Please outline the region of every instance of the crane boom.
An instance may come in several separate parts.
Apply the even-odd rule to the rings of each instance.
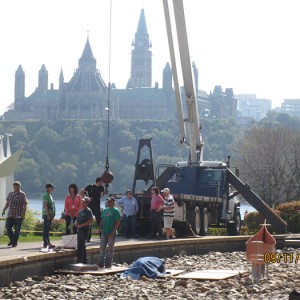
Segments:
[[[175,50],[174,49],[174,43],[173,39],[169,5],[167,0],[163,0],[164,11],[167,31],[170,55],[173,75],[176,100],[179,122],[181,133],[181,142],[186,142],[186,135],[184,122],[186,121],[189,125],[189,135],[190,157],[189,164],[200,164],[203,160],[203,151],[204,143],[203,143],[199,125],[198,111],[194,80],[189,50],[188,40],[186,26],[183,3],[183,0],[173,0],[173,6],[177,37],[178,45],[180,56],[182,76],[184,83],[184,91],[187,110],[187,118],[183,118],[183,114],[181,96],[178,79]]]

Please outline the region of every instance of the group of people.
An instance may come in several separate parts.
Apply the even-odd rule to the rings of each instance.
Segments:
[[[98,176],[95,183],[87,186],[79,191],[77,185],[73,183],[69,185],[67,197],[65,197],[64,210],[66,225],[66,235],[73,233],[77,235],[77,262],[87,264],[86,242],[89,242],[91,238],[91,227],[94,216],[99,227],[100,241],[100,251],[99,266],[108,268],[111,267],[114,250],[115,238],[118,232],[117,231],[121,223],[121,214],[119,210],[115,205],[115,199],[112,197],[107,198],[106,206],[102,213],[100,207],[100,199],[105,194],[103,185],[102,178]],[[161,216],[163,218],[166,238],[176,238],[173,234],[172,226],[175,213],[175,205],[174,200],[167,187],[162,190],[163,197],[161,196],[158,188],[153,186],[152,191],[150,218],[151,228],[149,238],[163,239]],[[9,238],[8,246],[16,247],[18,240],[23,219],[25,215],[26,209],[28,203],[26,195],[21,189],[21,184],[18,180],[13,183],[13,191],[8,194],[2,214],[3,218],[7,209],[8,211],[6,222],[7,233]],[[132,195],[131,190],[127,190],[125,196],[118,201],[118,205],[123,213],[124,227],[124,231],[127,238],[132,237],[137,239],[136,216],[139,210],[137,201]],[[43,248],[56,248],[50,241],[50,231],[52,222],[56,214],[55,202],[51,196],[55,186],[51,183],[45,185],[45,192],[43,195],[42,216],[43,220]]]
[[[163,239],[161,216],[163,215],[163,220],[166,238],[166,239],[175,238],[172,227],[173,223],[173,220],[175,216],[175,202],[173,197],[170,193],[170,191],[167,187],[162,190],[163,197],[161,196],[157,187],[153,187],[151,190],[152,194],[150,209],[150,233],[148,237],[151,239],[156,238],[160,240]]]
[[[111,267],[115,242],[115,238],[120,222],[120,212],[114,205],[114,198],[111,197],[107,199],[107,205],[101,216],[100,203],[100,199],[104,194],[104,190],[101,177],[98,177],[95,184],[88,185],[78,193],[78,188],[76,184],[70,184],[68,190],[68,194],[65,198],[65,207],[66,233],[67,235],[73,232],[73,234],[77,234],[77,263],[87,264],[86,242],[90,241],[91,235],[91,226],[93,222],[93,218],[94,216],[99,227],[99,232],[101,236],[100,247],[100,252],[99,267]],[[49,234],[51,223],[55,215],[55,205],[51,194],[54,188],[53,184],[46,184],[46,191],[43,197],[43,214],[44,224],[43,235],[44,247],[54,248],[55,246],[50,243]]]

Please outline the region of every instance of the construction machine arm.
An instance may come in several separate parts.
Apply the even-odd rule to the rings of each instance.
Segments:
[[[203,159],[203,143],[200,131],[199,124],[198,112],[196,94],[191,62],[190,57],[186,26],[183,3],[183,0],[173,0],[173,6],[178,45],[180,54],[181,67],[184,84],[184,91],[187,110],[187,118],[184,119],[183,114],[181,96],[178,79],[176,61],[176,57],[174,47],[172,24],[170,16],[169,0],[163,0],[164,11],[165,17],[171,61],[176,99],[181,136],[181,142],[186,142],[185,126],[184,124],[185,120],[189,125],[190,164],[199,164]]]

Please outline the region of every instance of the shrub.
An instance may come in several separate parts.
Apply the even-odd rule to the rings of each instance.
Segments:
[[[66,228],[66,224],[64,219],[55,219],[52,221],[51,230],[53,232],[65,232]]]
[[[247,226],[249,235],[250,234],[253,234],[257,232],[261,227],[261,223],[262,225],[264,222],[264,218],[259,212],[255,211],[256,212],[245,213],[244,218],[245,225]]]
[[[242,226],[240,231],[240,235],[249,235],[249,230],[246,226]]]
[[[30,208],[27,208],[26,211],[25,218],[22,223],[22,230],[34,230],[35,226],[35,225],[38,221],[38,219],[34,213]]]
[[[290,232],[294,233],[298,233],[299,232],[300,224],[300,201],[293,201],[291,202],[286,202],[279,205],[276,208],[279,212],[280,217],[286,222],[287,222],[287,230]]]
[[[64,233],[65,231],[65,220],[61,219],[53,219],[51,227],[50,232],[54,232],[58,234]],[[37,221],[34,228],[34,231],[36,231],[35,235],[42,235],[43,227],[43,221]]]
[[[215,236],[226,236],[227,234],[227,229],[225,228],[218,228],[210,227],[208,230],[208,235]]]

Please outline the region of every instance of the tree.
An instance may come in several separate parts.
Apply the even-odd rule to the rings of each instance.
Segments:
[[[57,166],[58,171],[55,180],[55,186],[60,190],[65,190],[66,194],[68,192],[68,188],[69,184],[74,183],[76,182],[77,174],[77,167],[71,164],[72,163],[66,163],[64,162]]]
[[[28,143],[30,148],[35,148],[43,151],[53,158],[56,158],[58,153],[60,152],[59,150],[60,142],[62,141],[62,137],[57,132],[50,128],[46,126],[43,126],[39,131],[35,133],[32,139],[32,142]]]
[[[22,185],[22,189],[24,186],[24,190],[26,194],[40,194],[42,184],[40,180],[40,169],[38,164],[31,158],[25,158],[21,160],[15,173],[15,178],[21,181]]]
[[[254,127],[242,138],[238,142],[238,148],[240,156],[241,176],[246,182],[251,184],[254,190],[261,196],[263,200],[271,206],[280,202],[294,200],[299,196],[300,172],[300,136],[298,130],[285,128],[272,128]]]

